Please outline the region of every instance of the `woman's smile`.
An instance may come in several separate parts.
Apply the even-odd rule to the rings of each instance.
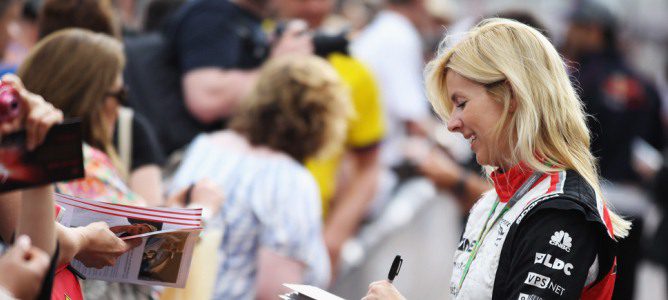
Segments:
[[[464,77],[452,70],[448,70],[446,77],[446,84],[449,97],[454,107],[451,114],[448,123],[448,129],[453,132],[460,132],[470,143],[471,150],[476,154],[476,159],[480,165],[484,165],[499,166],[505,159],[504,154],[499,152],[499,147],[489,147],[494,144],[495,139],[493,133],[503,113],[503,105],[498,101],[491,97],[484,85],[475,82]]]

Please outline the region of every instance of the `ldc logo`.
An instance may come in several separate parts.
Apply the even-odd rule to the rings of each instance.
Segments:
[[[566,263],[558,258],[553,258],[550,254],[536,253],[534,264],[542,264],[547,267],[557,270],[563,270],[566,275],[570,276],[572,270],[574,266],[570,263]]]

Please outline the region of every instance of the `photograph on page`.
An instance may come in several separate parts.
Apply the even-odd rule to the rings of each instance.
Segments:
[[[138,279],[148,281],[152,281],[176,283],[177,280],[185,246],[189,234],[185,232],[176,232],[169,234],[159,234],[148,237],[143,252],[141,264],[138,275]]]
[[[120,282],[145,285],[158,285],[181,288],[185,286],[192,258],[193,249],[200,231],[194,229],[162,233],[126,239],[128,243],[135,247],[119,257],[115,265],[99,269],[86,267],[79,261],[73,261],[72,265],[75,269],[83,274],[86,278],[114,282]]]

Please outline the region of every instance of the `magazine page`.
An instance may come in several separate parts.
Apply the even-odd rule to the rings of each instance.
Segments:
[[[134,247],[118,259],[116,265],[99,269],[89,268],[76,260],[72,262],[72,266],[87,278],[118,282],[151,285],[161,285],[173,287],[184,287],[192,257],[193,248],[201,230],[201,209],[146,208],[112,204],[79,198],[61,194],[56,194],[56,203],[63,208],[59,217],[59,222],[65,226],[72,227],[84,226],[94,222],[103,221],[109,225],[111,231]]]
[[[148,285],[158,285],[183,288],[186,282],[192,258],[193,249],[201,229],[182,229],[176,231],[156,233],[146,236],[129,238],[125,241],[136,246],[132,249],[118,258],[116,265],[99,269],[89,268],[76,260],[71,263],[72,267],[81,273],[88,279],[94,279],[115,282],[119,282]]]

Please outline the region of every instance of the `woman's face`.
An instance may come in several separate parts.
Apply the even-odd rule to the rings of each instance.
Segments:
[[[446,75],[446,86],[449,100],[452,101],[454,107],[447,125],[450,132],[458,132],[471,142],[471,149],[476,155],[477,162],[481,165],[495,166],[504,168],[508,167],[504,162],[508,152],[504,150],[502,145],[497,145],[493,133],[494,129],[502,115],[503,107],[501,103],[493,99],[487,92],[484,86],[468,79],[449,69]]]
[[[108,90],[107,95],[104,100],[103,113],[105,124],[110,132],[109,131],[109,136],[113,136],[113,133],[115,126],[116,121],[118,117],[118,113],[121,102],[118,95],[123,88],[124,84],[122,75],[119,74],[111,88]]]

